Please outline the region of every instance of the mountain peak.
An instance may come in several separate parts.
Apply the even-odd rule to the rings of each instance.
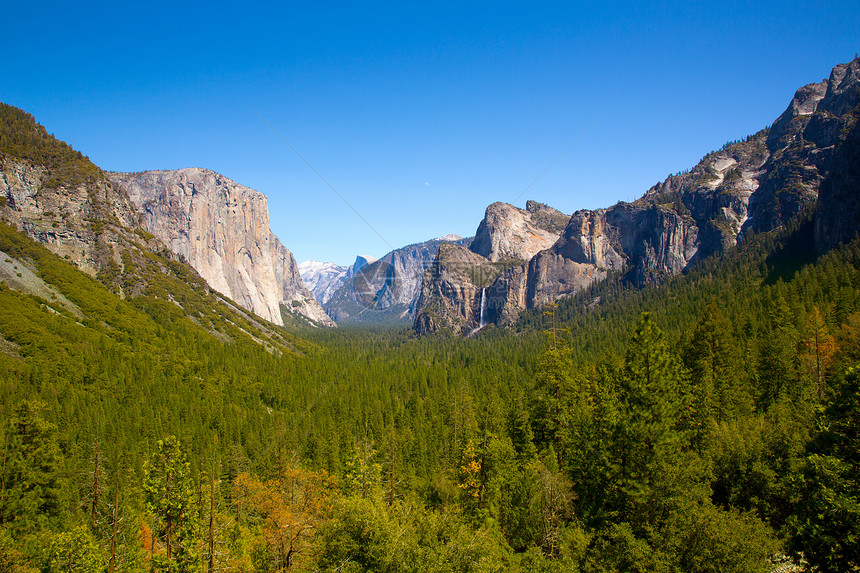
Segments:
[[[438,237],[432,240],[439,241],[448,241],[452,242],[459,241],[463,239],[463,237],[456,234],[451,233]]]
[[[475,327],[474,314],[465,316],[459,310],[478,307],[478,295],[489,298],[489,320],[498,324],[510,324],[523,308],[536,308],[575,293],[613,272],[621,272],[633,286],[660,283],[714,254],[737,245],[748,231],[767,232],[785,225],[809,209],[816,208],[816,243],[821,251],[855,236],[860,218],[860,200],[856,199],[860,170],[860,123],[856,110],[860,108],[860,57],[834,67],[828,79],[800,87],[773,126],[709,153],[690,170],[667,177],[632,203],[621,202],[605,209],[578,211],[570,218],[538,202],[528,200],[525,211],[501,202],[489,205],[470,249],[492,262],[507,262],[507,269],[490,285],[469,283],[466,276],[451,282],[444,272],[425,276],[422,301],[413,323],[417,331],[426,332],[446,326]]]
[[[507,259],[528,260],[538,252],[552,246],[559,237],[569,219],[567,215],[540,203],[529,201],[526,210],[521,209],[507,203],[497,202],[488,206],[471,245],[472,251],[494,262]]]

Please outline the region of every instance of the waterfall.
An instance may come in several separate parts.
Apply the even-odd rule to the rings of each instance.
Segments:
[[[478,329],[483,328],[486,324],[486,287],[482,288],[480,309],[479,324]]]
[[[486,287],[483,287],[481,293],[480,312],[479,317],[478,326],[470,331],[466,337],[472,337],[487,324],[486,319],[486,309],[487,305],[486,296]]]

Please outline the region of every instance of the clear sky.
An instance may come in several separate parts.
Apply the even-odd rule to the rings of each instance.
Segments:
[[[851,60],[860,49],[860,2],[836,0],[801,2],[528,2],[325,2],[231,3],[112,2],[16,2],[3,5],[0,100],[27,110],[52,133],[79,149],[105,170],[130,171],[204,166],[268,195],[272,229],[300,261],[311,258],[349,265],[357,253],[379,257],[393,248],[451,233],[472,236],[488,203],[539,200],[568,213],[634,199],[669,174],[692,167],[705,153],[768,125],[784,110],[798,86],[825,78],[834,65]]]

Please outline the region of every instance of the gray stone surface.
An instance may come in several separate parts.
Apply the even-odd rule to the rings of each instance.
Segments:
[[[505,203],[497,202],[487,207],[484,218],[479,225],[471,246],[471,250],[493,262],[515,260],[526,261],[542,250],[550,247],[558,239],[562,227],[544,225],[546,217],[537,216],[538,211],[543,216],[550,208],[537,203],[530,202],[534,211],[524,210]],[[552,209],[566,220],[567,216]],[[539,210],[536,206],[543,207]]]
[[[283,324],[280,305],[317,323],[331,326],[335,325],[304,286],[294,256],[270,230],[267,199],[264,195],[207,169],[190,168],[173,171],[151,171],[139,173],[109,173],[114,184],[125,188],[130,199],[141,212],[145,228],[188,262],[207,282],[211,287],[264,319],[279,325]]]
[[[560,234],[545,225],[536,225],[536,209],[522,210],[499,202],[489,206],[471,248],[485,263],[518,259],[524,262],[506,267],[491,287],[491,320],[499,324],[512,324],[522,309],[538,307],[575,293],[614,271],[623,272],[635,286],[661,282],[705,258],[738,244],[748,232],[765,232],[781,226],[805,210],[816,207],[816,244],[821,251],[854,237],[860,225],[860,132],[856,126],[860,111],[860,58],[835,67],[827,80],[800,88],[783,114],[767,129],[708,154],[690,171],[670,176],[632,203],[619,203],[607,209],[576,211]],[[422,294],[452,301],[432,300],[433,317],[416,314],[415,329],[422,333],[453,325],[462,331],[464,286],[446,289],[446,274],[437,276],[425,275],[425,281],[437,281],[436,286],[426,284]]]

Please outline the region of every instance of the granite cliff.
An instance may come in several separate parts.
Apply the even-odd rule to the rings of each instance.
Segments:
[[[492,285],[504,268],[504,263],[491,262],[487,258],[472,252],[464,246],[455,244],[446,244],[439,247],[434,263],[424,273],[414,321],[416,330],[421,333],[435,332],[444,328],[463,335],[476,331],[482,324],[482,314],[486,313],[487,288]]]
[[[830,172],[820,186],[815,223],[815,239],[818,250],[824,251],[840,243],[854,239],[860,230],[860,121],[860,59],[856,59],[849,64],[836,67],[830,77],[825,94],[808,124],[809,137],[819,137],[822,132],[829,136],[824,142],[834,142]]]
[[[468,250],[463,247],[440,249],[432,266],[424,273],[420,296],[416,302],[414,327],[420,334],[433,332],[445,328],[460,334],[474,333],[488,322],[503,322],[499,318],[513,312],[506,300],[521,293],[525,286],[523,269],[536,254],[556,243],[564,229],[569,216],[541,203],[527,200],[526,209],[520,209],[509,204],[499,202],[489,205]]]
[[[849,130],[846,138],[837,151],[832,172],[822,183],[819,194],[819,200],[815,223],[815,240],[818,251],[824,251],[841,243],[854,239],[860,231],[860,121]]]
[[[473,252],[482,256],[493,262],[516,260],[528,260],[540,251],[552,246],[564,229],[570,217],[546,205],[528,200],[525,211],[509,204],[498,202],[487,207],[484,218],[479,225],[470,248]]]
[[[143,227],[143,217],[125,191],[78,151],[49,134],[29,113],[0,102],[0,218],[2,222],[5,249],[0,266],[0,277],[8,288],[37,297],[48,316],[67,313],[74,346],[103,335],[109,343],[114,336],[134,341],[134,355],[146,350],[164,328],[182,337],[198,327],[222,342],[251,342],[274,354],[303,354],[308,344],[240,308],[213,290],[191,266]],[[21,240],[7,225],[36,241],[71,265],[43,255],[44,250]],[[25,326],[28,338],[32,335],[37,320]],[[96,280],[81,280],[78,269]],[[121,299],[133,299],[134,310]],[[150,324],[138,330],[140,319]],[[44,333],[62,324],[53,322]],[[182,380],[183,372],[170,373]]]
[[[490,296],[486,319],[501,325],[514,322],[522,309],[539,307],[582,289],[611,272],[621,273],[635,286],[661,282],[713,254],[736,245],[746,233],[770,231],[805,211],[816,208],[816,243],[821,251],[856,235],[860,213],[858,194],[860,142],[857,120],[860,115],[860,59],[834,67],[828,79],[799,88],[783,114],[769,128],[708,154],[688,172],[673,175],[646,191],[642,198],[632,203],[619,203],[606,209],[576,211],[554,243],[537,250],[519,265],[511,261],[487,289]],[[540,236],[523,231],[522,210],[493,204],[480,224],[473,249],[486,262],[523,258],[531,253],[507,237]],[[414,327],[420,334],[445,327],[460,331],[461,314],[452,312],[450,318],[438,310],[457,306],[459,296],[469,288],[450,289],[430,284],[422,290],[427,293],[416,313]],[[428,273],[424,282],[441,279]],[[430,320],[422,314],[436,308]]]
[[[211,287],[257,315],[277,325],[284,325],[282,310],[299,315],[315,323],[330,326],[335,325],[304,286],[297,264],[292,254],[270,230],[267,197],[261,193],[248,188],[212,171],[195,168],[173,171],[153,171],[138,173],[108,173],[113,185],[123,187],[141,215],[144,228],[190,264],[207,282]]]

